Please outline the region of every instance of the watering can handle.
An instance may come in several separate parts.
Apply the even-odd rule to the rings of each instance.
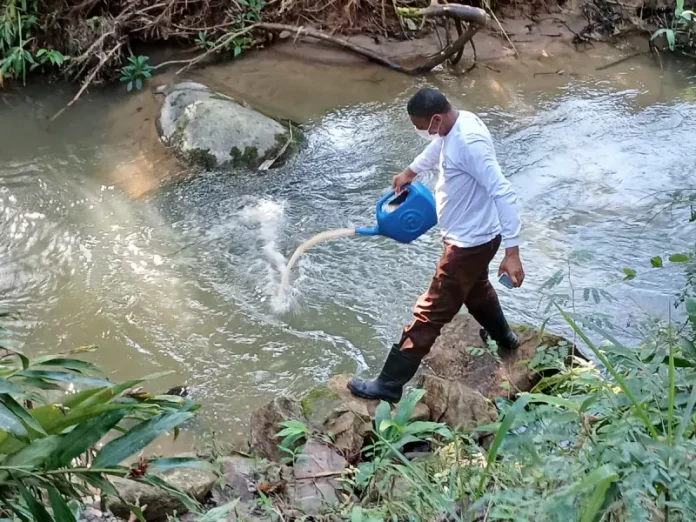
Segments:
[[[391,189],[379,199],[376,205],[376,213],[378,217],[385,215],[382,209],[384,204],[397,193],[394,189]],[[403,191],[408,191],[409,184],[406,184],[402,186]]]

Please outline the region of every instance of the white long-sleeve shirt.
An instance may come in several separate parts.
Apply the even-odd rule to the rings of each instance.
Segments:
[[[506,248],[518,246],[521,226],[517,203],[517,196],[511,184],[503,174],[497,160],[491,135],[484,123],[475,114],[461,110],[454,126],[446,136],[434,140],[409,166],[417,174],[432,169],[439,164],[439,174],[435,193],[438,217],[444,241],[460,247],[473,247],[489,242],[500,233]]]

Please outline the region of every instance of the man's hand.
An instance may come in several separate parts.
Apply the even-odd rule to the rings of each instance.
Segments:
[[[498,272],[498,276],[501,276],[504,272],[508,274],[514,287],[516,288],[521,286],[524,280],[525,275],[519,255],[519,247],[506,248],[505,255],[500,265]]]
[[[415,178],[417,174],[408,167],[406,170],[399,174],[393,177],[393,182],[392,187],[398,195],[400,192],[401,194],[403,186],[412,182]]]

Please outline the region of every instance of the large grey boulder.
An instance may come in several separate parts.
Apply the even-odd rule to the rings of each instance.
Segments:
[[[237,102],[228,96],[218,93],[199,83],[186,81],[161,88],[157,91],[165,96],[157,123],[158,132],[164,144],[173,149],[178,158],[189,164],[201,166],[207,169],[243,166],[255,168],[279,154],[288,140],[288,128],[255,110]]]

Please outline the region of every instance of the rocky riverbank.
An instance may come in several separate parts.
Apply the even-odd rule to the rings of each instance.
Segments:
[[[393,458],[378,450],[381,441],[409,462],[435,463],[443,456],[434,449],[446,436],[445,429],[457,430],[482,448],[490,446],[501,404],[532,390],[545,374],[544,369],[573,361],[580,364],[584,361],[565,339],[530,328],[516,327],[522,346],[515,352],[501,357],[481,340],[478,323],[462,314],[446,327],[413,383],[414,387],[397,406],[355,398],[347,390],[348,375],[333,376],[325,386],[313,389],[300,398],[278,397],[252,414],[248,444],[231,455],[202,455],[206,466],[201,469],[177,469],[166,472],[161,477],[202,505],[209,518],[219,514],[224,520],[291,520],[306,517],[331,517],[359,502],[368,503],[375,492],[361,484],[368,467],[377,474],[376,459]],[[114,483],[121,497],[106,496],[90,513],[129,519],[133,506],[140,506],[145,520],[157,522],[175,516],[181,520],[197,520],[201,515],[190,511],[179,494],[119,478]],[[379,495],[387,495],[383,501],[395,501],[411,489],[407,483],[397,480]]]

